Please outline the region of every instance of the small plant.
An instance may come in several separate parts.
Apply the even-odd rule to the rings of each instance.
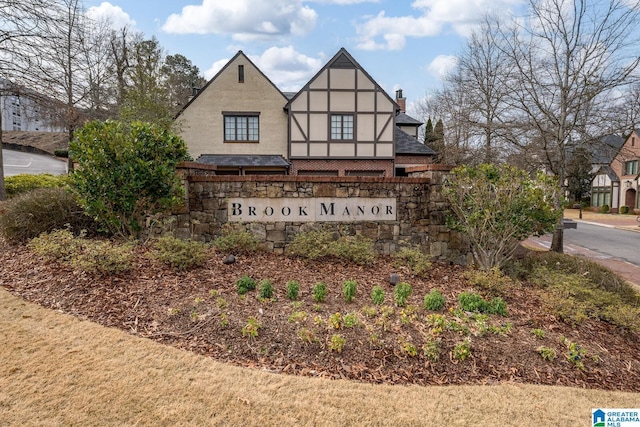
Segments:
[[[225,313],[221,313],[220,316],[220,323],[221,327],[225,328],[228,327],[229,323],[227,316]]]
[[[432,266],[430,259],[430,257],[418,249],[414,248],[403,248],[392,256],[396,261],[396,265],[406,264],[411,269],[413,273],[419,276],[426,276]]]
[[[259,290],[259,297],[264,300],[273,298],[274,293],[274,288],[273,283],[271,280],[267,279],[263,279],[260,283]]]
[[[350,328],[357,326],[359,324],[358,317],[356,313],[348,313],[343,316],[343,323],[345,327]]]
[[[459,361],[463,361],[467,359],[471,354],[470,341],[467,339],[461,342],[460,342],[454,346],[453,353],[453,357]]]
[[[510,333],[512,329],[512,324],[509,322],[501,326],[497,326],[493,325],[489,327],[489,331],[494,334],[497,335],[504,336],[508,336]]]
[[[317,326],[323,326],[325,323],[324,319],[321,316],[317,315],[313,317],[313,323]]]
[[[203,265],[207,258],[207,245],[201,242],[190,240],[184,240],[169,236],[159,238],[155,243],[149,256],[179,271],[182,271]]]
[[[556,353],[554,349],[544,346],[540,346],[536,350],[541,357],[546,361],[552,362],[556,357]]]
[[[543,339],[545,337],[545,333],[543,329],[536,328],[531,331],[534,336],[539,339]]]
[[[329,322],[332,328],[335,329],[339,329],[341,325],[341,319],[342,321],[341,314],[338,312],[329,317]]]
[[[402,324],[410,324],[413,319],[414,321],[417,316],[416,311],[417,311],[415,306],[411,305],[407,305],[406,307],[401,310],[400,311],[400,319]]]
[[[507,305],[501,297],[494,297],[491,301],[487,301],[480,296],[479,294],[471,292],[464,292],[459,295],[459,303],[463,310],[470,312],[474,312],[494,314],[499,314],[503,316],[507,316]]]
[[[173,307],[168,309],[168,313],[170,316],[174,316],[180,313],[180,309],[178,308]]]
[[[293,242],[287,247],[290,254],[312,259],[316,259],[329,256],[333,256],[351,261],[360,265],[367,265],[372,263],[375,257],[372,240],[358,236],[353,237],[347,236],[340,237],[338,240],[334,240],[330,232],[326,231],[311,231],[297,234]]]
[[[286,287],[286,294],[287,298],[293,301],[297,299],[299,294],[299,290],[300,286],[298,281],[292,280],[291,280],[287,282]]]
[[[133,263],[134,256],[131,244],[117,244],[107,241],[84,240],[82,251],[76,254],[71,260],[71,265],[76,268],[86,272],[105,276],[107,275],[121,273],[130,270]]]
[[[247,336],[251,338],[254,338],[258,336],[258,332],[261,327],[262,327],[258,320],[253,317],[249,317],[247,322],[246,324],[242,329],[242,336],[245,337]]]
[[[318,339],[315,333],[311,330],[307,328],[301,328],[298,332],[298,337],[304,342],[308,344],[310,344],[318,341]]]
[[[427,316],[426,321],[427,325],[432,327],[431,332],[434,335],[438,335],[442,333],[447,327],[448,323],[446,317],[440,314],[431,314]]]
[[[194,304],[197,305],[201,304],[204,300],[204,299],[200,297],[196,297],[194,300]]]
[[[223,309],[227,307],[227,303],[225,299],[221,297],[218,297],[216,300],[217,307],[220,309]]]
[[[209,291],[209,295],[212,297],[217,297],[218,295],[218,291],[216,289],[212,289]]]
[[[324,302],[328,292],[326,285],[322,282],[317,282],[314,287],[312,291],[314,300],[315,301],[319,303]]]
[[[404,307],[406,304],[408,299],[412,292],[412,288],[410,284],[404,282],[400,282],[395,286],[394,291],[394,299],[398,307]]]
[[[355,297],[357,288],[357,282],[354,280],[347,280],[343,282],[343,293],[345,300],[347,303],[352,302]]]
[[[583,360],[587,354],[586,350],[585,350],[579,345],[569,340],[565,337],[562,337],[562,341],[567,349],[565,357],[580,370],[584,370],[584,364]]]
[[[376,305],[381,305],[384,303],[385,297],[385,293],[382,287],[378,285],[377,285],[373,287],[371,296],[372,300],[372,302]]]
[[[439,358],[441,339],[432,339],[423,344],[422,348],[423,354],[426,358],[432,362],[437,362]]]
[[[378,311],[376,307],[374,306],[366,306],[361,309],[362,314],[367,317],[373,317],[377,315]]]
[[[257,246],[257,240],[253,235],[244,229],[227,225],[225,225],[222,230],[223,235],[213,240],[213,246],[222,252],[235,253],[249,252],[255,250]]]
[[[289,316],[288,321],[291,323],[300,323],[305,321],[307,317],[307,313],[304,311],[296,311]]]
[[[252,278],[247,275],[242,276],[244,277],[239,278],[236,282],[236,283],[238,294],[243,295],[247,293],[248,291],[253,290],[256,288],[256,281]]]
[[[402,351],[410,357],[414,357],[417,356],[418,352],[417,347],[413,344],[412,343],[407,341],[402,343],[401,346]]]
[[[191,309],[190,315],[192,322],[197,322],[199,319],[199,315],[195,307]]]
[[[338,334],[333,334],[330,340],[329,347],[331,351],[334,351],[340,354],[342,353],[346,340],[344,337]]]
[[[436,311],[440,310],[444,307],[445,303],[445,298],[441,292],[437,289],[433,289],[430,293],[425,295],[424,300],[424,308],[428,310]]]

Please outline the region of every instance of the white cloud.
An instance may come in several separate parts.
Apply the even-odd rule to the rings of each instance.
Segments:
[[[437,55],[428,66],[427,69],[433,76],[439,79],[443,79],[449,73],[454,70],[457,65],[457,57],[450,55]]]
[[[323,59],[310,57],[298,52],[291,46],[284,47],[271,47],[258,56],[254,55],[248,55],[252,62],[282,91],[297,91],[322,67],[324,63]],[[223,59],[215,62],[204,74],[206,78],[209,79],[222,69],[229,59]]]
[[[202,0],[202,4],[184,6],[180,14],[173,14],[168,17],[162,28],[165,32],[183,34],[230,34],[234,40],[244,41],[262,39],[268,39],[281,36],[305,34],[314,28],[318,14],[307,6],[302,4],[302,0],[274,0],[267,2],[260,0],[230,0],[226,1],[212,0]]]
[[[326,4],[347,5],[365,3],[377,3],[380,1],[378,0],[306,0],[309,2],[319,3]]]
[[[116,29],[128,26],[132,28],[135,27],[136,23],[121,7],[113,5],[108,2],[103,2],[98,6],[92,6],[87,11],[87,16],[91,19],[96,20],[107,19],[111,22],[111,26]]]
[[[440,34],[444,28],[449,27],[459,35],[468,36],[474,28],[476,28],[484,15],[493,13],[498,14],[505,13],[512,7],[522,4],[523,0],[416,0],[410,5],[416,10],[415,14],[404,16],[387,16],[384,10],[374,17],[367,17],[364,23],[356,25],[358,37],[358,48],[365,50],[375,50],[379,49],[398,50],[404,48],[407,37],[428,37]]]

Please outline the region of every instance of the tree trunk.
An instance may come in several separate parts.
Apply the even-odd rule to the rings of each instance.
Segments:
[[[562,218],[559,225],[556,228],[553,233],[552,241],[550,251],[559,253],[563,253],[563,249],[564,243],[563,245],[564,235],[564,222]]]

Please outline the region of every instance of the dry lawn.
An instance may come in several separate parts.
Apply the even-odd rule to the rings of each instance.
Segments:
[[[204,357],[129,335],[119,330],[109,329],[25,302],[0,289],[0,426],[139,425],[167,426],[190,425],[236,425],[240,426],[301,425],[511,425],[515,426],[564,425],[587,425],[593,407],[625,408],[638,407],[640,394],[517,384],[494,386],[409,387],[376,385],[279,375],[225,365]]]

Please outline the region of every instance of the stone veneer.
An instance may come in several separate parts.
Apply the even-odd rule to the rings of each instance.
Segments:
[[[394,221],[325,222],[259,222],[238,223],[257,238],[263,250],[284,253],[286,246],[301,232],[324,229],[331,231],[336,237],[346,235],[361,235],[374,240],[376,250],[383,254],[390,254],[405,246],[420,246],[435,259],[464,263],[471,259],[468,241],[460,233],[450,230],[445,224],[448,204],[441,194],[442,178],[449,169],[425,165],[419,171],[424,177],[405,177],[399,178],[365,177],[279,176],[220,176],[210,175],[214,170],[204,171],[192,162],[184,165],[179,171],[185,181],[187,192],[185,208],[174,214],[175,220],[172,229],[176,237],[210,241],[221,234],[222,228],[228,221],[228,198],[312,198],[316,197],[347,198],[395,198],[397,215]],[[157,235],[165,231],[156,230]]]

